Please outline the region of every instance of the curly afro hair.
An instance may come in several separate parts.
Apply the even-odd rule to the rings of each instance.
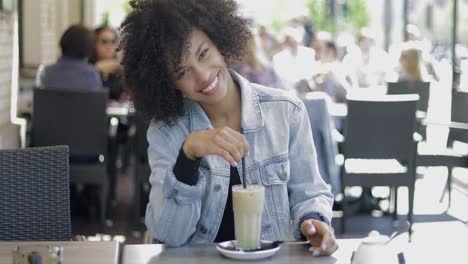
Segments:
[[[248,40],[252,37],[251,33],[244,20],[237,15],[237,4],[232,0],[135,0],[130,2],[133,10],[124,21],[121,26],[121,38],[120,48],[124,51],[123,64],[125,85],[136,110],[141,113],[148,119],[156,121],[161,121],[169,125],[173,124],[184,111],[183,97],[180,91],[176,89],[174,82],[170,77],[170,73],[176,71],[180,66],[181,58],[189,49],[188,37],[194,28],[201,30],[210,38],[224,57],[227,64],[231,65],[240,60],[245,53]]]

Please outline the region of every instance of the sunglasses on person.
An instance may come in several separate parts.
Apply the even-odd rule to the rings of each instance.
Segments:
[[[99,43],[103,45],[106,45],[112,43],[114,45],[118,42],[114,39],[99,39]]]

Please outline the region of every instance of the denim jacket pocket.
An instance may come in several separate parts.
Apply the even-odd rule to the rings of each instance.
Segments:
[[[262,167],[261,167],[260,171],[262,183],[266,186],[282,184],[287,184],[288,180],[289,182],[290,174],[289,167],[290,165],[288,160],[282,160],[284,161],[274,162],[266,165]]]

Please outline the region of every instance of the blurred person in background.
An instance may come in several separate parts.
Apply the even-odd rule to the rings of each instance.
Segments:
[[[398,81],[428,81],[428,75],[427,75],[424,63],[422,60],[422,51],[413,45],[406,45],[402,50],[399,60],[400,64],[400,71]]]
[[[432,76],[434,80],[439,80],[439,75],[435,70],[437,62],[435,58],[431,55],[432,48],[432,44],[430,40],[426,38],[423,38],[422,34],[417,26],[412,24],[408,24],[405,29],[407,33],[409,42],[414,43],[413,45],[420,50],[420,66],[423,71]]]
[[[315,51],[315,59],[319,64],[317,73],[313,77],[314,85],[313,90],[317,90],[325,92],[331,97],[333,101],[342,103],[346,101],[346,95],[351,86],[346,79],[346,72],[338,58],[337,48],[332,36],[329,32],[318,32],[316,37],[314,40],[312,45]]]
[[[258,50],[255,39],[251,38],[247,44],[247,48],[246,53],[243,58],[241,62],[233,68],[240,74],[251,82],[271,87],[279,88],[283,88],[283,86],[280,79],[274,70],[271,64],[262,60],[258,55]]]
[[[358,88],[363,88],[381,86],[385,85],[386,77],[391,70],[391,62],[390,57],[387,52],[375,45],[375,43],[372,32],[367,28],[362,28],[357,37],[357,43],[349,46],[348,48],[348,53],[343,59],[343,63],[348,71],[347,75],[349,75],[350,81],[352,86]]]
[[[302,45],[302,40],[304,33],[302,27],[288,27],[283,30],[284,37],[283,46],[283,50],[276,54],[273,58],[273,62],[274,68],[280,77],[287,90],[291,91],[301,97],[306,93],[311,91],[308,81],[314,74],[317,70],[317,64],[315,60],[315,53],[313,49]]]
[[[395,81],[400,78],[401,64],[401,55],[405,50],[408,56],[412,56],[412,54],[408,54],[407,50],[413,48],[417,50],[419,54],[419,62],[418,62],[421,72],[427,74],[426,77],[431,77],[431,79],[438,81],[440,73],[437,72],[439,63],[434,57],[431,53],[432,51],[432,44],[430,40],[423,37],[421,32],[417,26],[413,24],[409,24],[404,28],[408,38],[408,42],[395,43],[390,46],[389,51],[393,64],[396,68],[397,73],[389,75],[388,81]]]
[[[280,51],[280,44],[276,38],[273,34],[269,32],[268,28],[264,25],[260,25],[259,27],[258,25],[258,30],[259,46],[260,50],[266,58],[270,64],[273,60],[273,56]]]
[[[94,49],[89,62],[94,65],[100,74],[103,84],[103,86],[109,89],[109,99],[114,100],[124,100],[122,90],[122,82],[121,78],[122,72],[122,68],[119,60],[117,54],[118,33],[111,27],[105,25],[99,27],[94,30],[96,38]]]
[[[45,67],[38,68],[37,86],[42,88],[81,89],[101,89],[103,85],[99,74],[94,67],[86,63],[92,53],[95,39],[93,32],[83,25],[72,25],[63,33],[59,44],[62,52],[62,56],[55,64]]]
[[[326,56],[330,54],[327,54],[327,45],[326,47],[327,42],[332,41],[332,36],[330,32],[322,31],[317,33],[315,37],[311,42],[311,47],[314,49],[315,53],[315,60],[318,62],[326,62],[327,58]]]
[[[123,89],[122,68],[117,52],[119,37],[118,32],[110,26],[103,25],[98,27],[94,30],[96,38],[94,50],[90,59],[90,63],[94,65],[99,72],[103,83],[104,88],[109,89],[109,104],[116,104],[126,108],[125,104],[118,104],[118,102],[123,103],[127,102],[127,96]],[[110,191],[112,206],[116,206],[115,193],[116,176],[119,169],[124,173],[128,167],[131,150],[131,146],[129,138],[134,134],[134,129],[131,129],[131,122],[127,116],[121,116],[110,118],[110,124],[113,128],[109,131],[113,131],[109,138],[108,144],[109,160],[107,169],[110,176]],[[115,131],[115,125],[117,128]]]
[[[316,56],[315,57],[319,65],[318,70],[314,75],[310,83],[312,90],[325,92],[332,100],[333,102],[340,103],[346,103],[346,94],[352,87],[346,79],[346,71],[338,57],[338,53],[337,48],[332,36],[329,32],[318,32],[313,42],[313,46],[315,51]],[[334,117],[335,127],[339,132],[343,131],[344,117]]]

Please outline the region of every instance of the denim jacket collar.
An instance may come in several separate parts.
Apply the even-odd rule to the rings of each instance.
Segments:
[[[251,85],[249,81],[232,70],[230,70],[231,76],[235,82],[237,82],[241,90],[242,112],[242,127],[244,132],[252,132],[264,126],[264,121],[258,97]],[[190,110],[190,115],[191,129],[193,132],[212,129],[213,127],[208,117],[199,103],[188,99],[188,103],[191,105]]]

